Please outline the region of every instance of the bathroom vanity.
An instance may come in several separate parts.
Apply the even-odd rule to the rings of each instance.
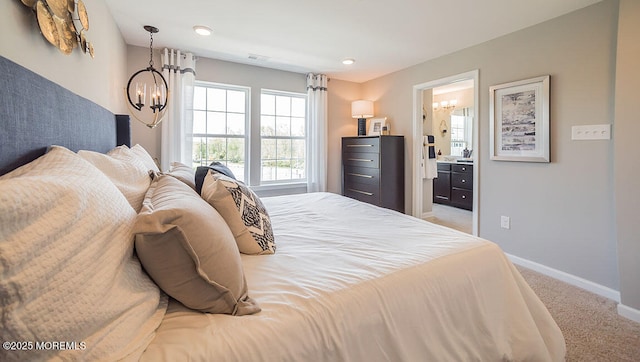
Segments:
[[[433,190],[433,202],[447,205],[468,210],[472,210],[473,202],[473,162],[438,161],[437,166],[438,176],[434,179]]]

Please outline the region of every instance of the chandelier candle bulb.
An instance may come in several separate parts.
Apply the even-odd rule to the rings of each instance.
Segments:
[[[154,107],[159,104],[158,101],[158,94],[157,87],[155,84],[152,89],[153,89],[152,94],[152,104],[151,102],[152,107]],[[155,107],[154,110],[153,108],[154,112],[155,112]]]
[[[145,103],[146,97],[146,84],[141,85],[138,83],[136,83],[136,90],[138,101],[136,105],[139,107],[143,107]]]

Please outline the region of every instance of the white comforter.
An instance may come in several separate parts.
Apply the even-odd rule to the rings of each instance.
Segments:
[[[565,359],[565,346],[562,334],[544,306],[499,248],[493,243],[411,217],[328,193],[263,198],[272,220],[278,250],[274,255],[242,256],[250,294],[263,307],[260,313],[242,317],[205,314],[189,310],[174,301],[142,359],[152,361],[497,361],[557,361]]]

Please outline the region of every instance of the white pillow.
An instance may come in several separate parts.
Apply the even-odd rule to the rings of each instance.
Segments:
[[[106,154],[84,150],[78,151],[78,154],[105,174],[122,193],[136,212],[140,211],[146,192],[151,184],[151,178],[145,165],[127,148],[119,147]]]
[[[146,167],[148,171],[149,170],[156,172],[160,172],[160,170],[151,156],[141,145],[137,144],[130,148],[130,149]]]
[[[31,349],[27,351],[0,350],[0,360],[118,360],[126,358],[138,359],[152,338],[166,310],[167,298],[143,271],[133,252],[133,238],[132,229],[137,215],[117,188],[96,168],[71,151],[61,147],[52,147],[48,153],[28,164],[0,177],[0,297],[0,315],[2,319],[2,341],[23,341],[42,342],[63,341],[76,343],[75,349]]]

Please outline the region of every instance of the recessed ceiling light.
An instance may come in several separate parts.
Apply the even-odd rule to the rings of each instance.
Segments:
[[[199,26],[194,26],[193,28],[196,33],[203,36],[207,36],[211,35],[212,31],[212,29],[206,26],[198,25]]]
[[[345,65],[351,65],[355,63],[355,60],[351,58],[346,58],[348,59],[345,59],[341,62]]]

